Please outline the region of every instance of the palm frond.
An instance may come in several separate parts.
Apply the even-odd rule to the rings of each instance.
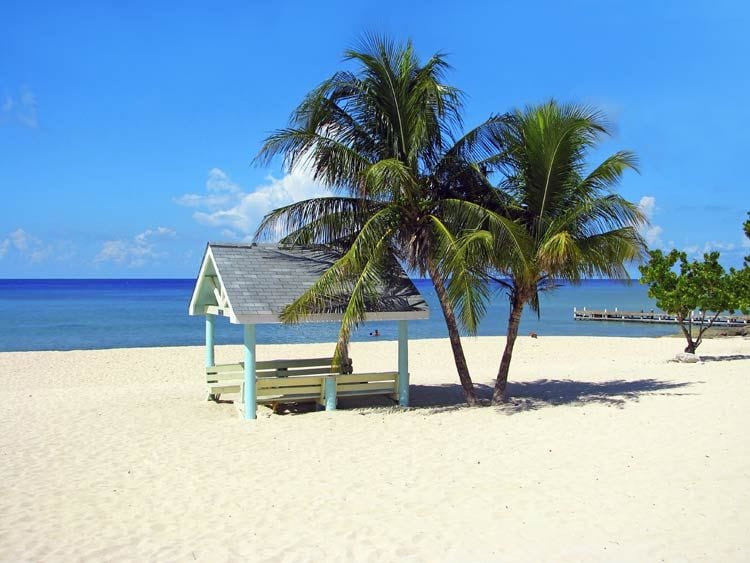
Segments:
[[[291,170],[298,166],[311,169],[314,179],[333,189],[347,189],[351,191],[358,185],[362,174],[371,163],[361,153],[336,139],[318,132],[287,128],[280,130],[267,137],[255,160],[262,164],[269,164],[275,155],[284,155],[284,169]]]
[[[377,200],[390,201],[398,201],[409,194],[413,194],[416,186],[414,176],[406,165],[399,160],[394,158],[381,160],[369,167],[364,174],[363,189],[363,196]]]
[[[254,240],[278,240],[290,236],[295,233],[300,233],[299,238],[304,234],[305,242],[289,240],[289,244],[326,244],[357,232],[374,211],[382,207],[376,202],[359,198],[337,197],[322,197],[297,202],[277,209],[267,214],[262,220],[254,235]]]
[[[460,226],[463,231],[470,233],[474,230],[485,230],[490,234],[494,247],[494,252],[492,265],[501,270],[514,267],[523,270],[528,266],[528,258],[533,254],[533,240],[522,224],[512,220],[507,217],[472,202],[453,199],[447,199],[441,202],[441,209],[452,225]]]
[[[625,171],[630,170],[638,172],[638,161],[636,155],[630,151],[618,151],[604,160],[581,181],[575,190],[577,194],[595,194],[609,190],[620,181]]]
[[[435,230],[436,248],[436,254],[441,257],[439,263],[442,278],[448,280],[447,289],[450,300],[454,305],[462,325],[470,335],[476,335],[480,321],[485,316],[489,293],[489,289],[483,271],[484,262],[474,247],[479,246],[476,241],[464,239],[460,246],[456,237],[440,218],[433,215],[431,219]]]
[[[337,307],[342,310],[352,298],[353,283],[361,277],[366,265],[382,241],[392,236],[393,220],[393,212],[385,207],[370,217],[356,236],[351,246],[302,296],[286,307],[280,316],[283,323],[296,323],[306,316],[316,312],[340,312]]]

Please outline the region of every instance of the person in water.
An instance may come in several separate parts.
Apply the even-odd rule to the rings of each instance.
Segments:
[[[370,333],[370,337],[371,336],[377,337],[380,336],[379,330],[377,329],[375,329],[375,331]]]

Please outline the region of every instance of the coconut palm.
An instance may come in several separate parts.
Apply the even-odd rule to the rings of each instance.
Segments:
[[[448,261],[460,228],[456,202],[486,193],[484,174],[474,163],[489,156],[493,147],[489,139],[498,119],[492,118],[454,143],[452,135],[461,125],[461,92],[443,82],[443,75],[448,66],[440,53],[420,65],[410,42],[402,45],[381,38],[368,37],[358,49],[345,52],[345,60],[356,64],[357,72],[339,71],[308,94],[292,115],[289,126],[268,136],[257,158],[266,165],[275,155],[282,155],[286,169],[303,166],[337,195],[298,202],[271,212],[263,220],[255,237],[280,237],[285,244],[321,244],[340,247],[344,255],[299,299],[287,307],[281,316],[284,322],[296,322],[314,309],[329,306],[331,294],[350,294],[343,315],[339,342],[347,342],[350,331],[364,320],[367,303],[375,299],[381,283],[399,262],[432,280],[445,318],[458,374],[469,405],[478,403],[464,356],[454,306],[461,305],[464,328],[473,333],[481,312],[480,285],[466,282],[463,293],[455,286],[450,296],[446,290],[446,280],[454,274],[447,267],[460,263],[455,257]]]
[[[482,163],[501,177],[493,199],[480,206],[466,202],[462,207],[469,210],[479,228],[463,236],[459,243],[458,259],[473,260],[475,269],[484,269],[485,280],[495,280],[507,293],[510,305],[506,342],[493,391],[493,405],[506,400],[509,368],[523,310],[526,305],[539,315],[539,292],[554,287],[557,280],[575,283],[587,277],[628,278],[625,263],[641,258],[646,246],[637,229],[647,221],[636,205],[616,194],[613,190],[627,169],[636,170],[636,155],[627,151],[616,152],[591,169],[587,167],[586,156],[610,131],[601,114],[588,108],[575,105],[562,105],[552,101],[541,105],[528,107],[509,114],[495,130],[498,154]]]

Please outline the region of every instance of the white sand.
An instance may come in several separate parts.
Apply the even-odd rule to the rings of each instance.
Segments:
[[[130,560],[187,561],[257,560],[450,561],[491,560],[747,561],[750,557],[750,339],[708,340],[700,349],[701,355],[742,357],[693,365],[666,363],[683,346],[678,339],[520,338],[511,373],[517,403],[506,408],[418,407],[405,412],[390,406],[272,416],[261,406],[257,422],[241,421],[232,405],[204,402],[202,347],[0,354],[0,468],[0,559],[5,561]],[[416,405],[453,404],[460,393],[447,341],[411,342],[412,399]],[[499,360],[502,338],[466,340],[470,366],[477,384],[490,385]],[[355,368],[371,370],[396,368],[396,342],[367,342],[353,345]],[[259,346],[259,359],[328,355],[332,345]],[[220,347],[217,361],[240,361],[240,347]]]

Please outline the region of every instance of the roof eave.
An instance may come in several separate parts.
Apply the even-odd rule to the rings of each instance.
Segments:
[[[364,320],[367,321],[379,321],[424,320],[429,319],[429,310],[422,310],[418,311],[388,312],[375,312],[367,313]],[[277,314],[239,314],[229,319],[232,324],[281,324],[282,322]],[[299,323],[332,322],[341,322],[342,317],[341,314],[313,314],[303,318]]]

